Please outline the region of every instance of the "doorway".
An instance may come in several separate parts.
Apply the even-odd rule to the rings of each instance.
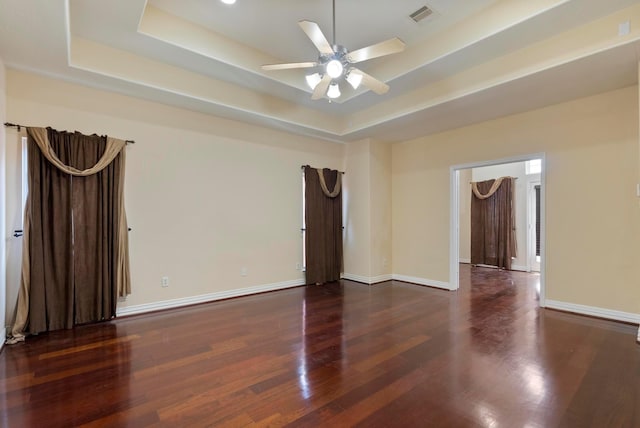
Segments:
[[[527,199],[528,203],[527,224],[528,241],[527,246],[527,263],[528,271],[536,272],[540,272],[541,259],[540,254],[540,203],[541,185],[539,180],[534,180],[527,183]]]
[[[541,307],[545,307],[545,265],[544,261],[545,247],[545,211],[544,207],[545,199],[545,174],[544,169],[545,157],[544,152],[505,159],[451,166],[450,171],[451,208],[450,223],[450,289],[455,290],[459,289],[460,275],[460,262],[470,262],[461,256],[461,234],[468,232],[468,226],[460,222],[461,210],[469,210],[470,203],[460,197],[466,193],[468,184],[472,175],[469,171],[474,170],[479,172],[475,175],[482,180],[482,172],[481,168],[492,167],[497,171],[508,171],[518,163],[523,172],[519,175],[521,197],[519,202],[516,194],[516,204],[520,204],[522,212],[518,242],[520,257],[516,260],[513,269],[531,272],[540,272],[539,303]],[[502,173],[502,175],[513,175],[513,173]]]

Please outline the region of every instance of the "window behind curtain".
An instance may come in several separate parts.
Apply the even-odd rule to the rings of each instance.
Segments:
[[[301,226],[302,250],[302,254],[301,271],[305,272],[306,268],[306,209],[305,198],[306,194],[305,175],[305,171],[303,167],[301,176],[302,180],[302,221]]]
[[[24,214],[28,192],[28,150],[27,137],[21,137],[21,155],[22,159],[21,172],[21,210],[22,216],[21,225],[21,229],[24,230]]]

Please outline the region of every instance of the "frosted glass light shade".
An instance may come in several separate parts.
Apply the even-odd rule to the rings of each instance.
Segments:
[[[237,1],[235,0],[220,0],[223,2],[221,3],[228,4],[233,4]]]
[[[332,83],[329,87],[327,91],[327,96],[332,99],[334,99],[340,97],[341,93],[339,87],[337,83]]]
[[[346,79],[354,89],[358,89],[363,79],[363,78],[362,74],[358,73],[351,72],[346,78]]]
[[[306,81],[309,87],[313,90],[315,89],[322,79],[322,78],[319,73],[312,73],[314,74],[306,75]]]
[[[326,66],[326,71],[328,75],[332,78],[337,78],[341,76],[343,72],[343,66],[341,62],[335,59],[330,61],[329,61]]]

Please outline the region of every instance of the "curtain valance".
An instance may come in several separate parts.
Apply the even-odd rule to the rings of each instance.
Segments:
[[[489,190],[486,194],[482,194],[478,188],[478,182],[471,182],[473,194],[479,199],[482,200],[486,199],[492,196],[500,187],[500,186],[505,179],[510,179],[514,177],[501,177],[496,179]]]
[[[32,137],[47,160],[49,160],[52,164],[65,173],[76,176],[87,176],[92,175],[102,170],[111,163],[116,156],[121,152],[126,143],[124,140],[107,137],[107,142],[105,150],[103,154],[96,164],[92,167],[87,169],[81,170],[71,166],[65,165],[59,158],[52,147],[48,138],[47,129],[36,127],[27,127],[27,134]]]
[[[333,191],[329,191],[324,174],[323,169],[316,169],[319,179],[321,188],[323,192],[327,197],[334,198],[340,193],[341,189],[341,182],[342,174],[338,171],[335,185]]]

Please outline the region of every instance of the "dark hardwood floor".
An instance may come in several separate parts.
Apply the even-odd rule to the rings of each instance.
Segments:
[[[456,427],[640,427],[640,347],[635,342],[637,327],[629,325],[536,308],[536,275],[461,266],[461,290],[448,292],[395,281],[369,286],[346,281],[322,286],[310,286],[128,318],[29,338],[26,343],[4,348],[0,357],[0,425],[11,427],[128,426],[195,427],[199,426]]]

